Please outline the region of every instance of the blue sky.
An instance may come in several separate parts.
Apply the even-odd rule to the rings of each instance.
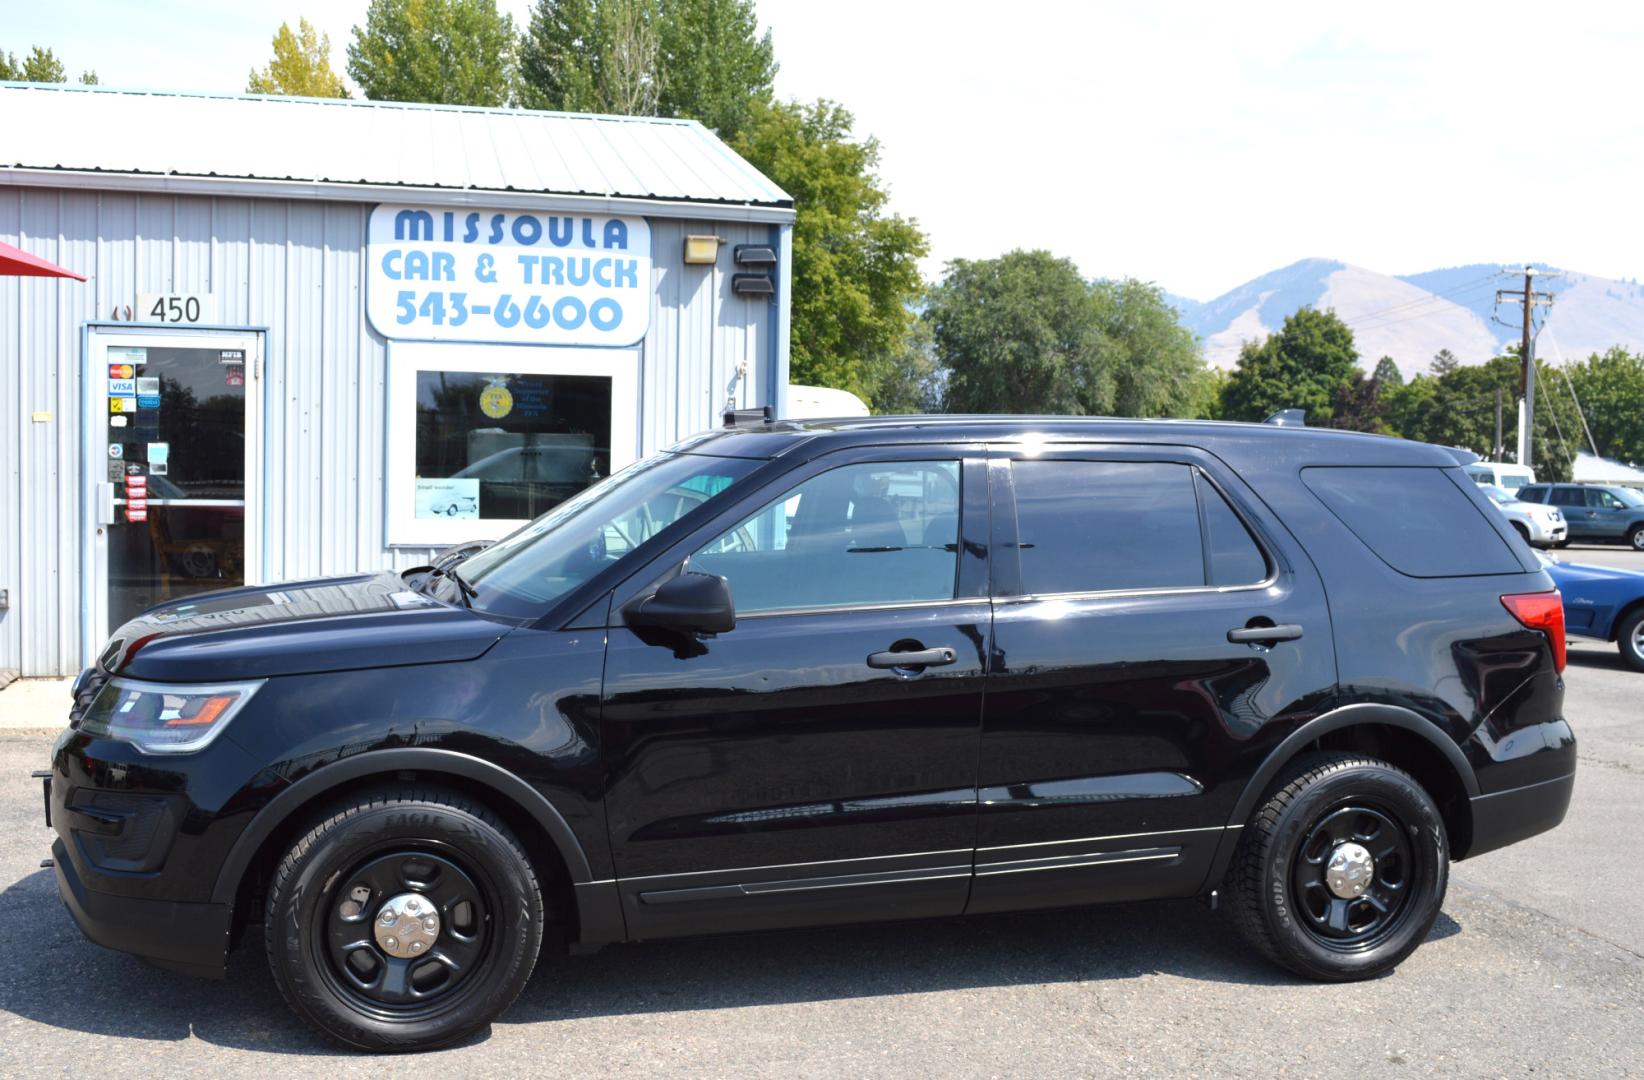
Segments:
[[[897,210],[917,217],[931,235],[933,276],[948,259],[987,257],[1016,246],[1043,247],[1074,259],[1089,276],[1134,275],[1205,300],[1265,271],[1310,255],[1336,258],[1392,274],[1465,263],[1543,261],[1615,278],[1644,275],[1644,216],[1636,212],[1644,170],[1644,111],[1634,75],[1644,41],[1644,4],[1388,3],[1373,5],[1177,3],[1155,4],[764,0],[757,7],[775,36],[781,94],[843,101],[883,144],[882,171]],[[238,92],[267,55],[278,23],[305,15],[331,36],[339,71],[351,26],[362,20],[367,0],[328,0],[305,11],[301,0],[0,0],[0,48],[17,53],[36,43],[52,46],[74,72],[95,67],[105,83]],[[523,23],[531,0],[501,0],[501,7]]]

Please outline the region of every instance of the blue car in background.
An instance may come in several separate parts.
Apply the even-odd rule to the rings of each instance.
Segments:
[[[1644,671],[1644,572],[1591,565],[1559,562],[1537,554],[1562,594],[1567,634],[1616,642],[1624,663],[1636,671]]]

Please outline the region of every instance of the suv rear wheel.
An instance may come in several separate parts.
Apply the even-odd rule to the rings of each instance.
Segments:
[[[1627,541],[1632,548],[1636,550],[1644,550],[1644,523],[1633,525],[1627,534]]]
[[[1271,960],[1303,976],[1324,981],[1350,981],[1374,976],[1395,967],[1424,940],[1438,914],[1447,888],[1447,838],[1442,820],[1429,794],[1406,773],[1378,759],[1346,754],[1308,754],[1291,764],[1246,826],[1225,882],[1233,921],[1246,939]]]
[[[396,787],[359,795],[333,808],[300,839],[281,862],[270,889],[265,917],[266,946],[274,979],[293,1011],[328,1036],[351,1047],[376,1051],[424,1050],[458,1041],[488,1024],[518,997],[534,967],[543,935],[540,886],[517,838],[485,808],[450,792]]]

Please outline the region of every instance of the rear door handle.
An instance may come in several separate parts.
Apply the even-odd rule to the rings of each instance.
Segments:
[[[1265,643],[1300,639],[1303,635],[1303,628],[1298,624],[1280,624],[1271,626],[1242,627],[1229,630],[1226,636],[1230,643]]]
[[[920,650],[900,651],[884,651],[871,654],[866,659],[868,667],[886,669],[940,666],[954,663],[956,659],[956,652],[953,648],[939,647]]]

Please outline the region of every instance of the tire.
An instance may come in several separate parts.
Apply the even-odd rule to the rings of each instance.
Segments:
[[[1636,524],[1631,527],[1626,536],[1627,543],[1635,550],[1644,551],[1644,524]]]
[[[1380,975],[1398,965],[1426,938],[1441,908],[1447,887],[1448,849],[1444,823],[1430,795],[1407,773],[1376,759],[1354,754],[1305,754],[1285,769],[1244,829],[1224,884],[1234,925],[1255,949],[1277,964],[1307,978],[1329,982],[1355,981]],[[1345,844],[1359,841],[1380,855],[1362,896],[1333,894],[1323,872],[1334,851],[1346,854]],[[1388,907],[1389,914],[1378,914],[1371,900]],[[1346,837],[1342,844],[1330,839],[1332,833]]]
[[[1532,543],[1530,534],[1528,528],[1519,522],[1514,521],[1510,523],[1514,529],[1527,544]]]
[[[1563,549],[1568,547],[1571,542],[1569,539],[1558,541],[1551,546],[1558,549]]]
[[[1636,671],[1644,672],[1644,608],[1639,608],[1623,616],[1616,626],[1616,641],[1623,663],[1630,668]]]
[[[355,794],[329,810],[298,840],[279,865],[270,888],[265,915],[265,938],[271,972],[284,998],[297,1015],[330,1038],[353,1048],[383,1052],[426,1050],[456,1042],[484,1027],[516,1000],[533,970],[543,937],[543,904],[537,879],[518,839],[486,807],[447,791],[406,786]],[[397,926],[377,928],[389,900],[406,896]],[[390,955],[388,946],[408,951],[420,947],[416,955]]]

